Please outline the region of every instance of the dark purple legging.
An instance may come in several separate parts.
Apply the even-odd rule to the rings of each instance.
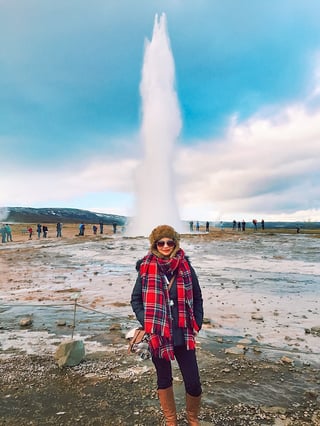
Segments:
[[[174,346],[174,353],[182,375],[186,392],[190,395],[196,397],[200,395],[202,391],[198,367],[196,357],[195,350],[187,350],[186,346]],[[157,374],[157,385],[158,389],[165,389],[172,386],[172,371],[171,362],[161,358],[152,357],[152,360],[155,366]]]

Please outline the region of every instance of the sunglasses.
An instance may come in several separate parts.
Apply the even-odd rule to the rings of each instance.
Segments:
[[[163,248],[166,244],[170,248],[175,246],[175,242],[172,240],[168,240],[170,241],[159,241],[156,243],[157,247]]]

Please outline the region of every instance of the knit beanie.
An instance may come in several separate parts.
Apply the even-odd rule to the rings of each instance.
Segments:
[[[172,239],[175,243],[176,245],[170,257],[173,257],[179,249],[180,247],[179,248],[180,235],[174,229],[174,228],[168,225],[161,225],[155,228],[154,228],[149,237],[150,242],[151,246],[150,248],[152,252],[153,253],[160,257],[162,257],[161,256],[157,249],[156,243],[163,238],[168,238]]]

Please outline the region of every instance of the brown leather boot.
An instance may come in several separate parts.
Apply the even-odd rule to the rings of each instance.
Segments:
[[[165,418],[166,426],[177,426],[177,420],[176,409],[173,391],[173,387],[171,385],[171,387],[164,389],[160,389],[158,390],[158,394],[160,402],[161,407]]]
[[[188,424],[191,426],[196,426],[200,425],[198,418],[198,417],[200,410],[201,394],[197,397],[192,396],[187,393],[186,396],[186,408]]]

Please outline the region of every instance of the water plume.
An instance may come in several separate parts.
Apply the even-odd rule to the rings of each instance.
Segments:
[[[168,224],[180,231],[182,230],[182,223],[179,217],[178,207],[175,195],[175,187],[173,166],[174,156],[174,147],[182,126],[181,117],[177,95],[175,89],[175,66],[167,30],[166,15],[162,14],[159,19],[157,14],[155,18],[152,39],[146,41],[140,88],[142,103],[142,113],[141,136],[144,157],[136,173],[136,197],[135,214],[129,226],[129,235],[149,235],[152,229],[159,224]]]
[[[9,211],[7,207],[0,207],[0,222],[5,221],[9,215]]]

